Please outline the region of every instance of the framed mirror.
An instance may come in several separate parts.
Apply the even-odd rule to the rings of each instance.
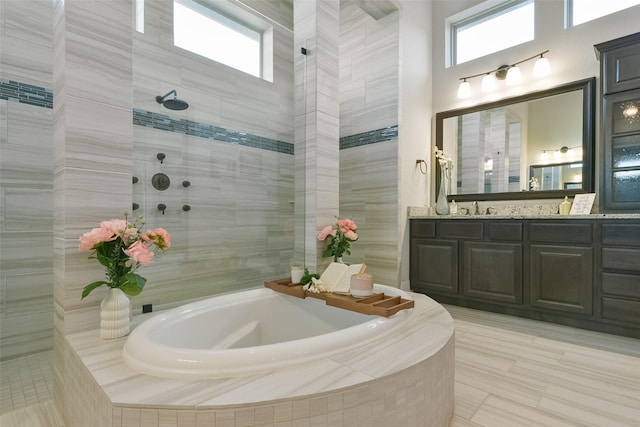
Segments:
[[[470,107],[436,113],[436,146],[452,159],[454,165],[451,175],[448,200],[460,201],[509,200],[556,198],[594,191],[595,88],[595,78],[589,78],[549,89]],[[436,177],[440,176],[439,166],[436,161]],[[436,194],[440,184],[438,177],[436,183]]]

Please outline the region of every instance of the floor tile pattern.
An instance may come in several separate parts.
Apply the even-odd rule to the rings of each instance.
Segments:
[[[53,391],[52,376],[52,351],[46,351],[27,356],[0,362],[0,414],[24,408],[51,399]]]
[[[456,356],[455,411],[451,427],[516,427],[612,426],[637,427],[640,419],[640,340],[622,337],[452,306],[447,306],[456,323]],[[3,414],[0,418],[1,427],[64,427],[49,400],[42,403]],[[5,376],[2,372],[2,390],[4,396]],[[7,365],[3,363],[0,367],[4,370]]]

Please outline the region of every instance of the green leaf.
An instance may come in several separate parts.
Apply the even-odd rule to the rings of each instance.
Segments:
[[[143,288],[146,283],[146,279],[138,274],[132,273],[127,273],[123,278],[120,288],[125,294],[132,296],[138,295],[142,292]]]
[[[105,285],[108,283],[105,281],[96,281],[84,287],[82,294],[82,298],[80,299],[84,299],[87,296],[95,289],[103,285]]]

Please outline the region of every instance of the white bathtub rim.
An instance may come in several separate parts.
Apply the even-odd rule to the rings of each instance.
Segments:
[[[354,326],[326,334],[279,343],[260,346],[220,350],[226,352],[225,356],[233,359],[233,367],[216,368],[215,366],[201,367],[203,363],[211,365],[210,360],[219,356],[216,351],[173,348],[141,338],[134,345],[128,338],[122,350],[122,358],[126,365],[140,373],[170,379],[216,379],[265,374],[273,371],[332,357],[372,343],[400,330],[410,324],[418,313],[415,309],[402,310],[390,317],[372,316],[362,323]],[[169,316],[194,315],[200,310],[217,306],[228,306],[234,303],[241,303],[236,292],[217,296],[194,302],[158,314],[142,322],[132,333],[137,335],[163,321]],[[270,362],[261,361],[257,366],[253,360],[273,350],[276,346],[287,347],[287,353],[276,358],[272,357]],[[175,358],[187,353],[201,357],[200,362],[193,361],[193,365],[173,367]],[[398,295],[406,299],[413,299],[410,295],[397,288],[376,284],[374,290],[390,295]],[[242,293],[254,293],[268,297],[296,298],[278,293],[266,288],[258,288],[242,291]],[[358,329],[378,329],[377,334],[367,333],[365,338],[358,341],[353,341],[353,332]],[[140,352],[150,352],[157,356],[153,366],[140,360],[135,355]],[[331,340],[332,350],[326,350],[327,340]],[[325,303],[320,300],[311,300],[315,303]]]

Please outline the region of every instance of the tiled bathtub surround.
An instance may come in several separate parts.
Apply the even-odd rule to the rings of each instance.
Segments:
[[[22,82],[0,79],[0,99],[8,100],[30,105],[52,109],[53,107],[53,89],[36,86]]]
[[[305,365],[299,365],[271,373],[240,378],[192,381],[170,380],[141,375],[129,369],[121,360],[120,353],[125,339],[99,340],[97,330],[68,335],[66,353],[73,363],[68,384],[70,421],[66,427],[152,427],[170,425],[186,427],[214,426],[219,427],[281,425],[331,427],[350,427],[361,425],[370,427],[411,426],[447,427],[453,413],[454,348],[453,321],[445,309],[424,295],[414,294],[419,315],[405,330],[380,342],[372,343],[356,350]]]

